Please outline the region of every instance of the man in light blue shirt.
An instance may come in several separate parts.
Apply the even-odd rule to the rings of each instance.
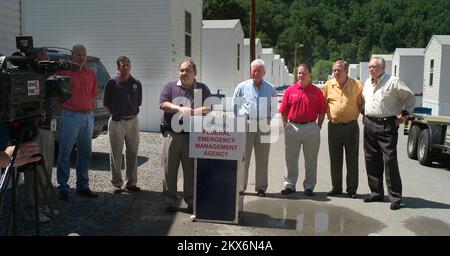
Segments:
[[[249,165],[253,148],[255,149],[255,189],[258,196],[265,197],[268,184],[268,161],[270,150],[270,123],[271,119],[277,111],[276,106],[277,93],[273,85],[263,80],[265,73],[264,61],[260,59],[256,59],[251,64],[251,79],[242,82],[236,88],[233,97],[233,105],[235,116],[244,117],[248,120],[248,130],[246,134],[245,163],[243,183],[239,194],[243,195],[246,189],[248,180],[248,173]]]

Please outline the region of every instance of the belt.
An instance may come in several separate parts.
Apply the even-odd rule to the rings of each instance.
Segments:
[[[113,116],[112,119],[114,121],[119,121],[124,120],[126,121],[131,120],[135,118],[134,114],[133,116]]]
[[[312,120],[304,122],[298,122],[290,120],[288,121],[291,123],[298,124],[302,125],[314,122],[316,122],[316,120]]]
[[[348,122],[343,123],[345,122],[335,123],[334,123],[330,121],[330,124],[340,126],[342,126],[354,123],[357,121],[355,120]]]
[[[67,109],[65,110],[81,113],[91,113],[93,110],[92,109],[88,109],[78,110]]]
[[[134,118],[136,116],[123,116],[119,117],[119,120],[130,120]]]
[[[394,121],[396,118],[395,116],[383,117],[376,117],[366,116],[367,118],[368,119],[374,122],[383,123]]]

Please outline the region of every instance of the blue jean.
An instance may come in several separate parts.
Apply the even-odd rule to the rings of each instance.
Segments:
[[[92,112],[88,113],[77,112],[65,109],[61,110],[61,116],[59,122],[59,153],[57,165],[57,183],[58,181],[60,191],[67,191],[69,188],[68,182],[70,175],[70,158],[72,150],[76,142],[77,148],[76,175],[77,175],[76,186],[77,189],[85,189],[89,188],[89,179],[88,172],[91,160],[92,144],[92,139],[94,124],[94,117]]]

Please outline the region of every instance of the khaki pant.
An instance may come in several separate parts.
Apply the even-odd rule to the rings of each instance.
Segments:
[[[270,143],[261,143],[261,136],[270,136],[270,132],[264,133],[259,131],[257,132],[247,132],[246,135],[245,162],[245,166],[243,176],[243,185],[241,189],[241,193],[245,191],[247,187],[248,180],[249,166],[253,149],[254,147],[255,153],[255,191],[262,190],[266,191],[268,186],[268,164],[270,149]]]
[[[298,177],[299,169],[298,163],[299,161],[299,155],[302,145],[304,146],[303,151],[305,162],[305,178],[303,184],[304,190],[309,189],[314,190],[317,180],[317,161],[320,143],[320,129],[315,121],[310,123],[304,124],[288,123],[285,128],[285,157],[287,168],[287,175],[284,179],[284,188],[289,188],[295,190]]]
[[[183,178],[184,182],[183,184],[184,200],[188,206],[193,206],[194,166],[194,159],[189,157],[189,134],[181,134],[170,132],[168,134],[163,140],[163,149],[161,161],[164,167],[163,194],[165,198],[166,206],[175,206],[177,199],[177,189],[178,171],[180,163],[181,162],[183,170]]]
[[[126,148],[125,152],[126,166],[126,172],[125,176],[126,180],[125,187],[137,186],[137,156],[139,144],[139,122],[137,117],[133,118],[134,119],[126,120],[114,121],[110,118],[108,125],[108,131],[110,143],[110,168],[112,176],[111,182],[113,186],[121,187],[123,184],[121,168],[122,166],[122,157],[124,142]]]

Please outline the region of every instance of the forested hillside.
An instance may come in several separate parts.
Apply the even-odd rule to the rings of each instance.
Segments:
[[[298,48],[297,62],[305,62],[314,64],[320,60],[330,60],[343,59],[351,63],[357,63],[367,60],[372,53],[393,53],[395,48],[406,47],[425,47],[433,34],[450,34],[450,0],[285,0],[256,0],[256,37],[261,38],[264,47],[274,47],[278,53],[283,56],[291,71],[294,60],[294,48],[295,44],[304,46]],[[249,0],[204,0],[203,19],[241,19],[246,38],[249,33]]]

